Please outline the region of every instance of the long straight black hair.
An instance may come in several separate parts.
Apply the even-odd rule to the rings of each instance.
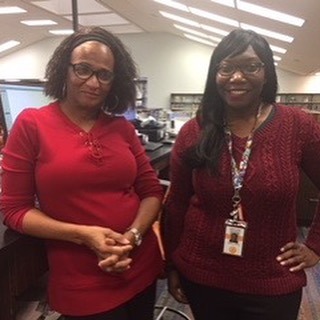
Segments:
[[[231,32],[225,37],[221,41],[212,53],[203,97],[197,114],[201,127],[201,135],[198,143],[187,152],[186,156],[188,161],[191,165],[196,167],[203,166],[207,167],[211,173],[217,173],[217,169],[224,141],[224,130],[223,128],[225,116],[225,108],[224,103],[218,92],[216,83],[217,67],[219,63],[227,57],[234,57],[244,52],[250,45],[257,55],[264,64],[266,81],[261,92],[261,101],[267,103],[274,103],[276,96],[278,85],[272,51],[267,41],[260,35],[250,30],[236,29]]]

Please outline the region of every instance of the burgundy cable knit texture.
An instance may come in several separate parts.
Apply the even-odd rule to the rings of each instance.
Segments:
[[[288,267],[281,266],[276,260],[282,246],[291,241],[295,241],[297,236],[296,215],[296,201],[299,188],[299,177],[301,169],[308,175],[318,188],[320,188],[320,126],[310,115],[296,108],[275,105],[273,113],[269,117],[255,132],[253,140],[253,147],[241,194],[245,220],[248,224],[244,246],[243,257],[235,257],[222,253],[225,229],[224,224],[232,209],[232,201],[233,189],[231,179],[230,157],[226,144],[223,150],[217,176],[209,176],[204,168],[192,169],[183,160],[184,151],[196,142],[200,133],[199,125],[195,119],[190,120],[181,130],[174,147],[171,160],[171,186],[166,205],[166,218],[165,243],[168,261],[176,266],[188,278],[198,283],[241,293],[272,295],[284,294],[295,291],[306,284],[305,272],[290,272]],[[306,244],[320,255],[320,216],[318,211]],[[238,164],[245,146],[246,138],[240,138],[233,135],[234,154]]]

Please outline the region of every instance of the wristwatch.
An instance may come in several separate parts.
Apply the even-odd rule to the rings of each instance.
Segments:
[[[142,236],[138,229],[136,228],[131,228],[127,229],[127,231],[133,233],[134,237],[134,242],[135,246],[140,246],[142,242]]]

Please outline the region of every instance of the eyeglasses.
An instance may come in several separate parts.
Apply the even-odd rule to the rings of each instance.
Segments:
[[[248,76],[252,76],[256,74],[264,67],[264,63],[260,62],[255,62],[257,63],[253,63],[238,65],[236,65],[224,63],[218,65],[217,68],[217,73],[222,76],[226,76],[227,77],[232,75],[237,71],[235,70],[240,70],[243,74]]]
[[[74,74],[80,79],[83,80],[87,80],[93,76],[94,75],[95,75],[99,82],[103,84],[108,84],[112,81],[114,77],[114,73],[111,71],[102,69],[100,70],[94,70],[89,66],[85,64],[81,63],[77,64],[72,64],[70,63],[73,69]]]

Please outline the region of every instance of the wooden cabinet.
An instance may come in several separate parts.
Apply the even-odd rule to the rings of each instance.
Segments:
[[[288,105],[301,107],[307,109],[316,111],[320,111],[320,93],[318,94],[287,93],[282,93],[277,95],[277,102]]]

